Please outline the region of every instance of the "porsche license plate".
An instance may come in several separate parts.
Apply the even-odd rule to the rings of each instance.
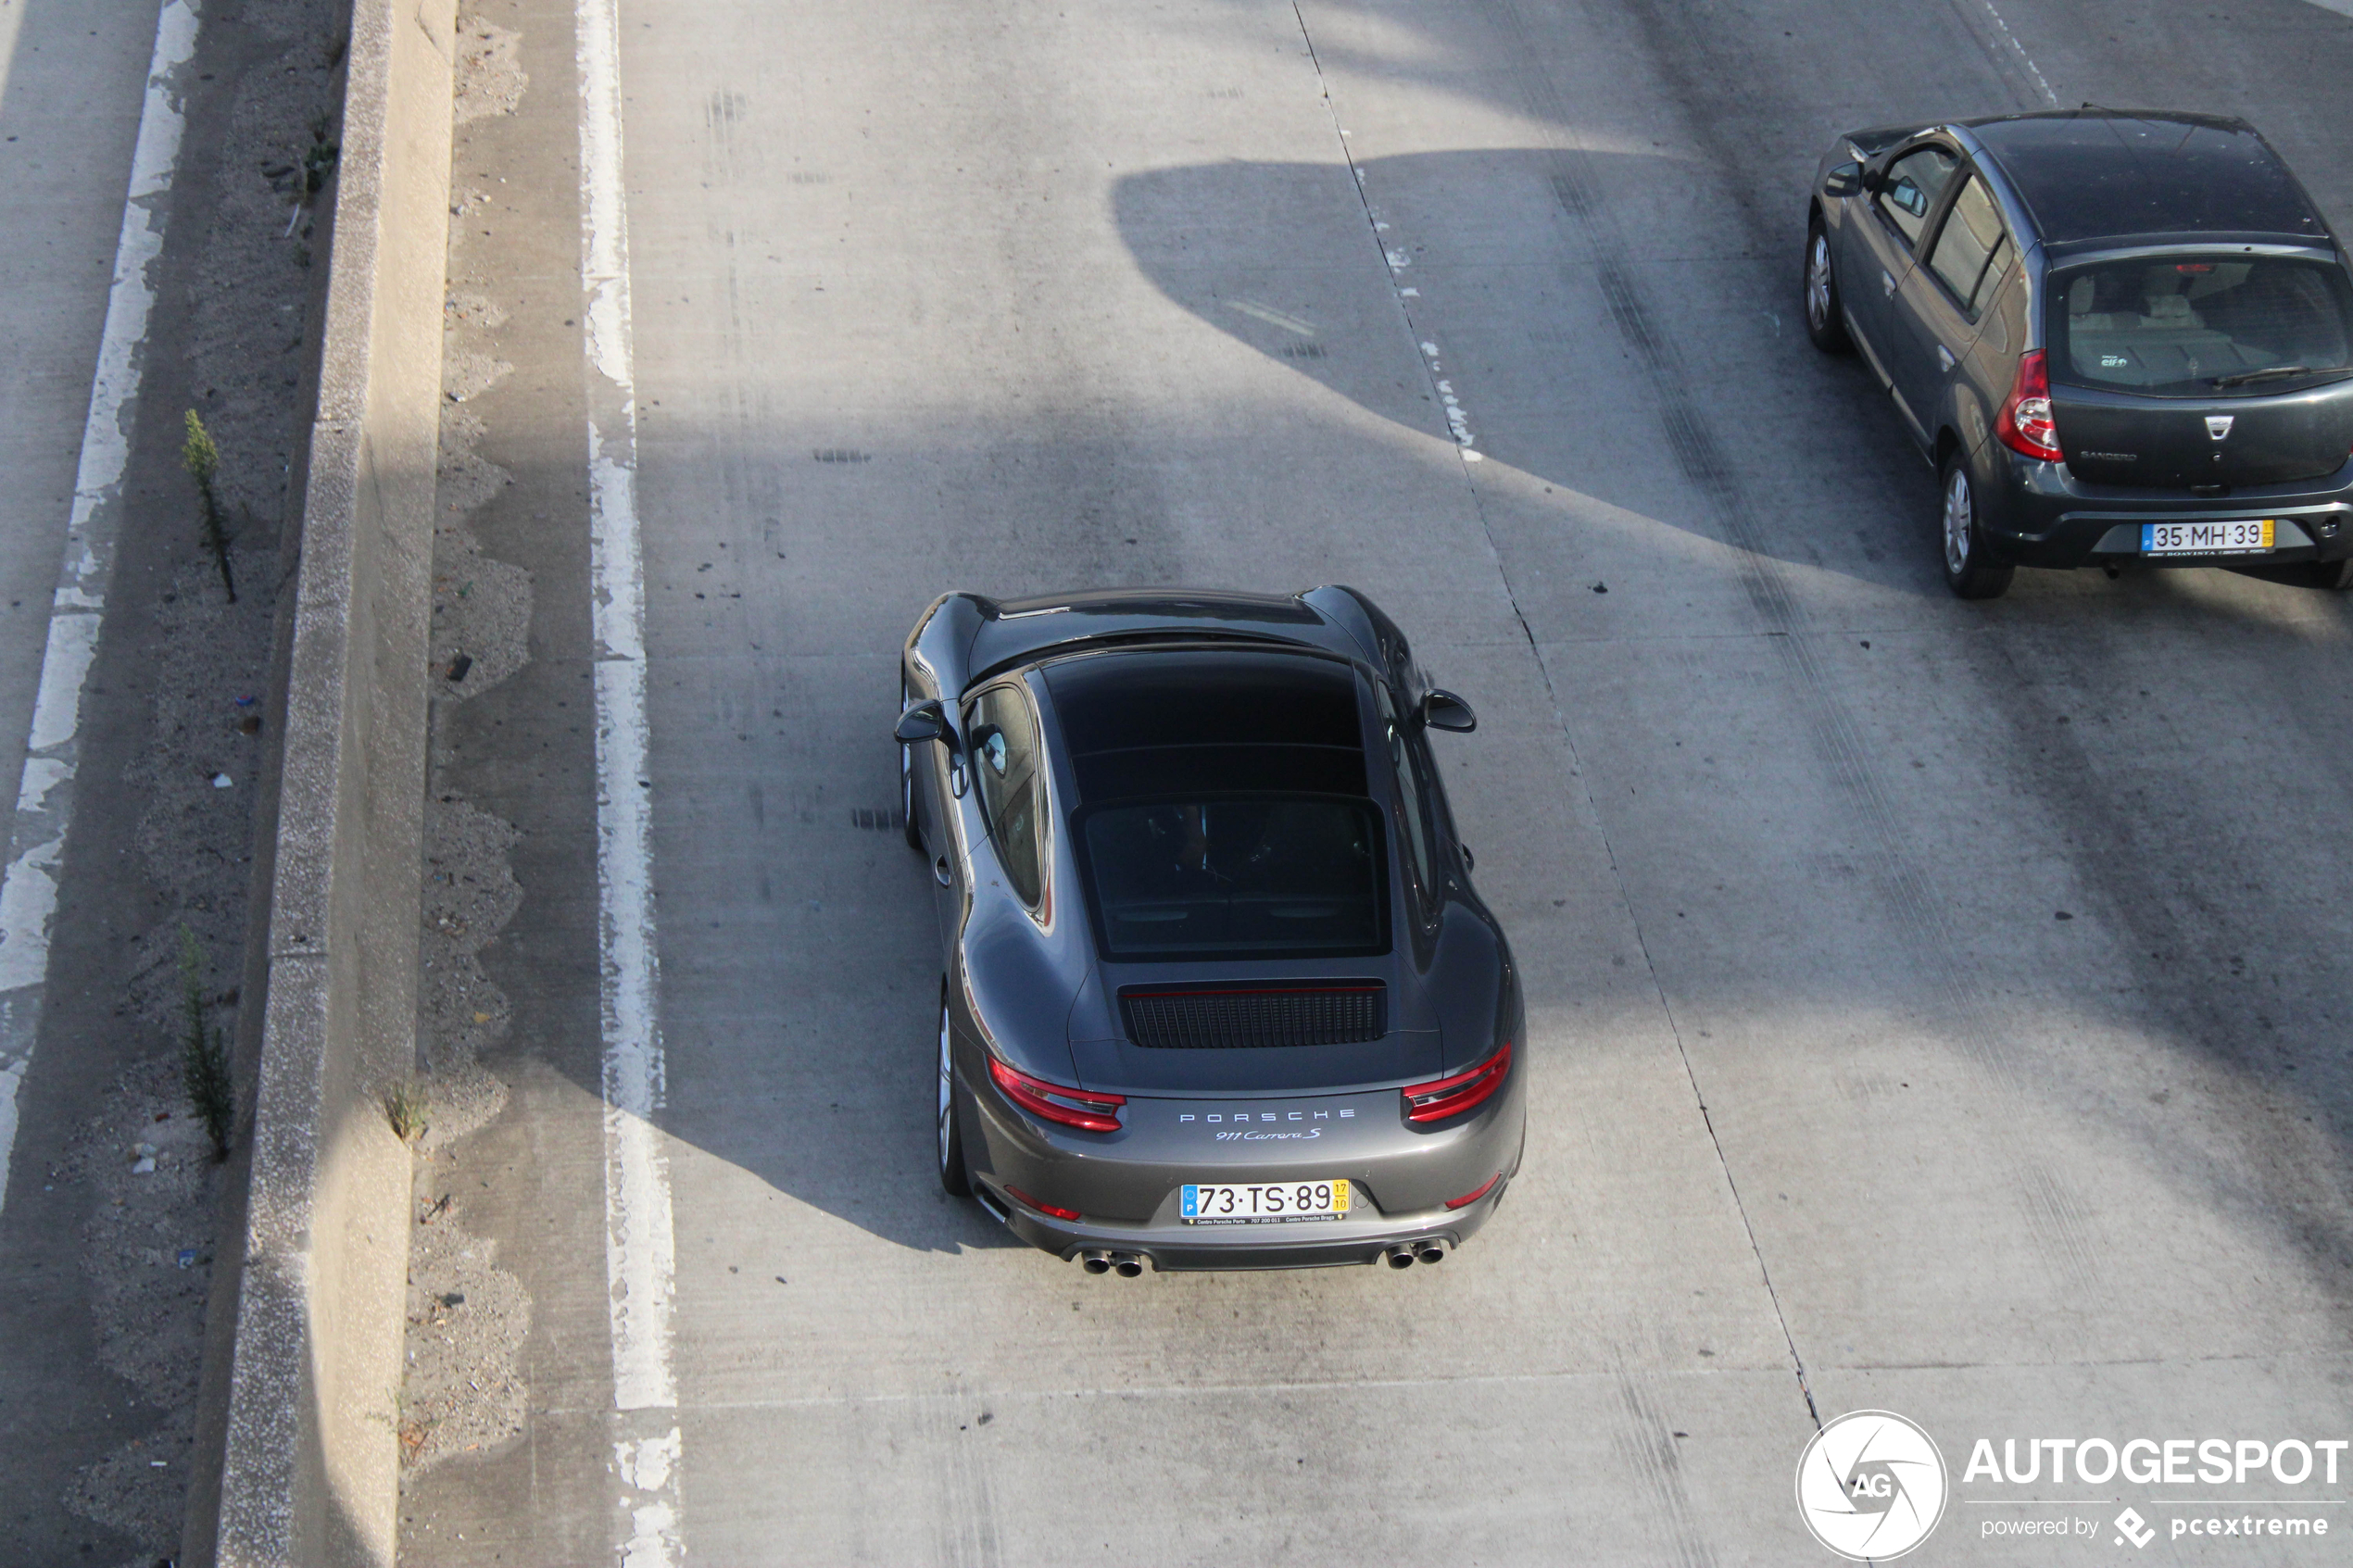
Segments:
[[[2274,521],[2270,519],[2254,520],[2143,524],[2141,551],[2145,555],[2233,555],[2267,553],[2274,547]]]
[[[1184,1223],[1202,1224],[1241,1224],[1337,1221],[1351,1209],[1351,1184],[1346,1178],[1275,1184],[1189,1184],[1181,1186],[1181,1217]]]

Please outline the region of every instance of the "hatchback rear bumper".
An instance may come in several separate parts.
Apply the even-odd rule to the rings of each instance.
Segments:
[[[2191,566],[2280,564],[2345,558],[2353,553],[2353,461],[2323,479],[2289,485],[2248,487],[2217,497],[2082,483],[2061,463],[2032,460],[1990,441],[1981,454],[1978,481],[1982,524],[2011,560],[2024,566],[2065,569],[2126,558],[2145,558],[2152,564]],[[2141,557],[2140,523],[2238,520],[2252,518],[2275,519],[2275,550],[2266,555]]]

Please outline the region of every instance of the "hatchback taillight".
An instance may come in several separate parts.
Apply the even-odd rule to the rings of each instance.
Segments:
[[[2049,396],[2045,352],[2039,349],[2023,354],[2019,363],[2011,390],[1997,415],[1994,429],[1997,439],[2015,452],[2043,461],[2063,461],[2065,456],[2057,445],[2055,422]]]
[[[1448,1119],[1478,1107],[1494,1095],[1506,1081],[1513,1053],[1512,1044],[1507,1040],[1489,1058],[1466,1072],[1423,1085],[1406,1087],[1402,1092],[1405,1118],[1409,1123],[1425,1123]]]
[[[1119,1110],[1126,1101],[1120,1095],[1067,1088],[1017,1071],[992,1055],[988,1059],[992,1080],[1005,1096],[1025,1110],[1054,1123],[1091,1132],[1112,1132],[1120,1128]]]

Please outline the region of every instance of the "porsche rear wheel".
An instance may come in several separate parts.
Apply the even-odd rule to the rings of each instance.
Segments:
[[[970,1197],[971,1185],[964,1156],[954,1091],[951,1044],[952,1035],[947,987],[943,979],[938,1017],[937,1147],[940,1185],[950,1197]]]

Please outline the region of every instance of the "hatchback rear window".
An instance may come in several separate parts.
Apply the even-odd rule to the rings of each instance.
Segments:
[[[1387,879],[1376,810],[1368,800],[1305,797],[1226,797],[1107,804],[1082,811],[1079,837],[1104,957],[1126,961],[1210,958],[1337,956],[1380,952],[1388,947],[1382,900]]]
[[[2172,257],[2095,263],[2059,274],[2053,280],[2050,360],[2055,376],[2079,384],[2157,394],[2209,395],[2215,392],[2281,390],[2353,369],[2353,303],[2341,268],[2286,257]]]

